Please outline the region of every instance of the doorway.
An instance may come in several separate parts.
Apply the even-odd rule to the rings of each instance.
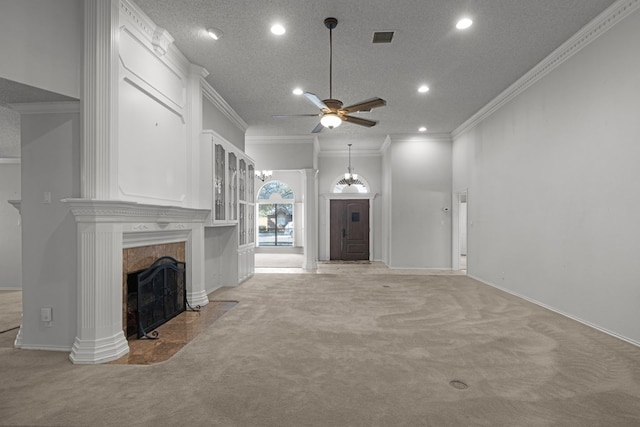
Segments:
[[[330,200],[330,260],[369,260],[370,256],[369,251],[369,199],[348,199],[346,200]]]
[[[459,221],[458,228],[459,232],[458,236],[459,240],[459,255],[458,253],[459,261],[459,269],[467,271],[467,193],[465,192],[459,194],[459,207],[458,211],[459,215]]]

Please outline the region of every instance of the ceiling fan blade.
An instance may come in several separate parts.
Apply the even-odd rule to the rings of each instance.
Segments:
[[[317,133],[321,132],[324,128],[324,124],[323,126],[322,123],[318,123],[318,124],[312,131],[312,133]]]
[[[376,125],[378,121],[374,121],[357,117],[345,115],[341,117],[346,121],[355,124],[368,127],[372,127]]]
[[[357,103],[343,108],[344,113],[347,114],[354,112],[360,111],[369,110],[373,108],[381,107],[386,105],[386,100],[379,98],[373,98],[368,100]]]
[[[318,113],[314,114],[301,114],[281,115],[272,115],[273,118],[281,118],[300,117],[317,117],[321,115],[321,113]]]
[[[306,99],[322,110],[328,109],[324,102],[316,95],[312,93],[308,92],[304,92],[304,95]]]

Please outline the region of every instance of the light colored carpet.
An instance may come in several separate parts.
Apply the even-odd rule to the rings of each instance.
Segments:
[[[6,331],[20,326],[22,310],[22,291],[0,291],[0,332]]]
[[[304,255],[297,253],[255,253],[255,268],[301,268],[304,260]]]
[[[640,426],[640,349],[461,275],[329,274],[257,274],[239,287],[219,290],[210,297],[241,302],[168,361],[152,366],[72,366],[64,353],[12,349],[13,332],[0,335],[0,425],[131,426]],[[451,380],[467,383],[467,390],[450,385]]]

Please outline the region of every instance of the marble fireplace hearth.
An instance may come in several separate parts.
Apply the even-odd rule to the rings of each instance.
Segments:
[[[102,201],[87,199],[64,199],[76,221],[77,229],[78,290],[77,319],[77,332],[70,356],[72,362],[78,364],[104,363],[117,359],[130,351],[123,329],[123,276],[125,272],[123,268],[124,251],[130,248],[178,244],[184,245],[184,257],[187,267],[186,276],[187,300],[192,306],[208,304],[204,280],[204,224],[210,210],[144,204],[111,200]]]

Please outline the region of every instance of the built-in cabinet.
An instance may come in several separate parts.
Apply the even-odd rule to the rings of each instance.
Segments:
[[[204,130],[201,137],[202,149],[201,169],[205,178],[201,198],[212,212],[205,227],[225,227],[230,229],[205,233],[205,255],[207,259],[205,271],[207,278],[219,283],[208,289],[239,284],[252,276],[255,269],[255,199],[254,190],[255,168],[253,160],[232,144],[212,130]]]
[[[253,163],[246,158],[239,159],[238,188],[238,201],[239,217],[238,221],[239,255],[239,273],[241,281],[245,280],[252,275],[255,269],[255,201],[254,189],[255,169]]]

